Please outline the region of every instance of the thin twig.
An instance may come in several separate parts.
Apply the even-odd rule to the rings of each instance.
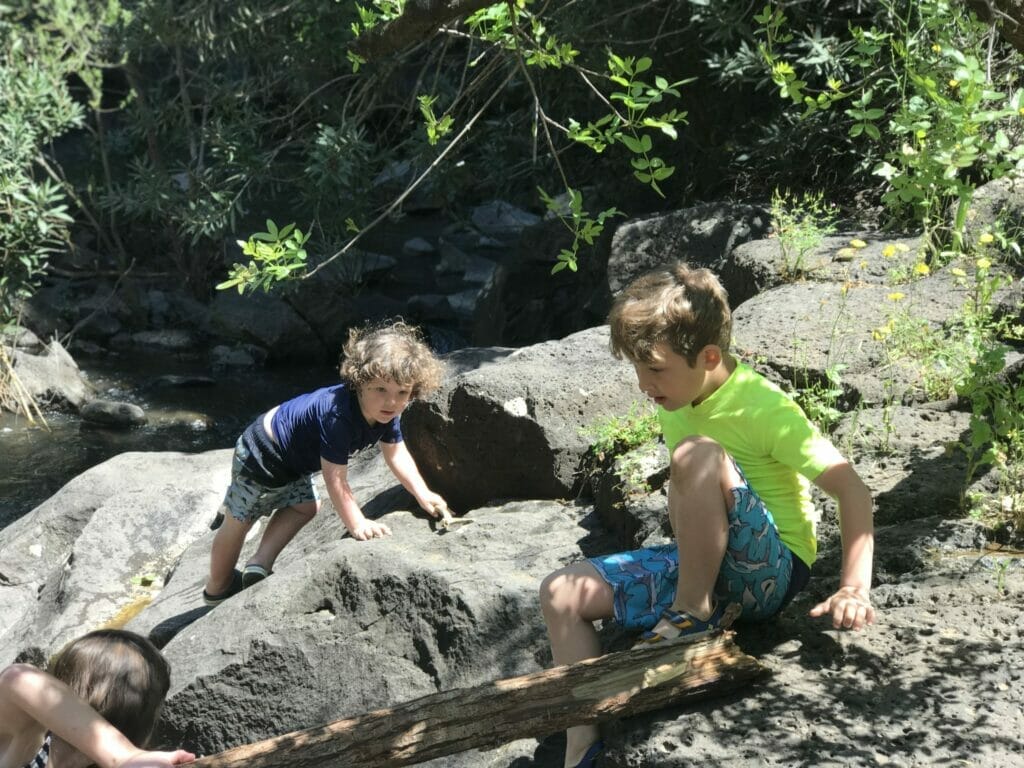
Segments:
[[[78,321],[59,341],[63,346],[67,346],[76,332],[104,308],[108,304],[115,294],[120,284],[133,268],[135,264],[134,257],[125,270],[119,275],[106,299],[101,303],[91,312],[86,316]]]
[[[368,225],[361,230],[342,248],[305,275],[303,279],[307,279],[350,250],[361,238],[364,233],[372,229],[390,215],[423,181],[441,162],[471,129],[486,110],[513,77],[514,70],[511,70],[499,87],[495,89],[484,104],[474,115],[431,164],[379,215]]]

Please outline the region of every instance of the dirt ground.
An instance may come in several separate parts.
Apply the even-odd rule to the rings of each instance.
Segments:
[[[739,646],[771,668],[771,675],[737,692],[684,708],[662,711],[604,725],[607,750],[599,765],[632,768],[692,766],[1024,766],[1024,551],[988,551],[981,528],[969,521],[929,519],[877,531],[875,604],[878,611],[876,624],[860,632],[834,631],[828,621],[808,618],[807,610],[834,587],[838,564],[827,554],[807,590],[773,622],[738,626]],[[532,761],[516,760],[513,768],[559,768],[562,739],[554,736],[542,743]]]

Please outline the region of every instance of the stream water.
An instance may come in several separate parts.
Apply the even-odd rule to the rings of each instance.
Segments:
[[[45,412],[47,426],[32,425],[24,418],[0,411],[0,530],[47,499],[77,475],[119,453],[130,451],[179,451],[193,453],[232,446],[241,430],[259,413],[292,396],[337,381],[337,372],[327,367],[212,371],[204,361],[165,356],[122,355],[110,358],[76,361],[97,391],[97,397],[136,403],[147,412],[148,424],[128,430],[91,427],[76,414]],[[202,377],[189,386],[171,386],[161,381],[164,376]]]

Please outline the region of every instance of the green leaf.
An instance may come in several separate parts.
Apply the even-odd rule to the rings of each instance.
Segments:
[[[619,140],[631,151],[637,154],[641,154],[645,152],[641,141],[628,134],[624,133],[618,136]]]

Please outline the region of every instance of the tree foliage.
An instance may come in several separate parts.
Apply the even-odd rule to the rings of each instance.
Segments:
[[[955,182],[971,188],[990,166],[962,158],[965,139],[1002,169],[1017,161],[1000,147],[1019,145],[1019,122],[1012,113],[1021,57],[956,2],[780,2],[767,11],[720,0],[543,3],[522,0],[488,4],[479,0],[242,0],[230,3],[207,0],[16,1],[0,8],[4,95],[1,193],[7,285],[28,286],[51,251],[66,239],[69,214],[94,231],[102,249],[121,259],[170,259],[198,293],[224,280],[222,264],[239,261],[238,246],[267,219],[295,223],[305,239],[286,259],[303,249],[309,269],[346,253],[371,225],[400,213],[414,182],[453,208],[491,196],[557,212],[573,236],[575,246],[553,263],[569,269],[609,217],[727,196],[767,200],[772,189],[859,190],[921,220],[926,208],[895,180],[932,184],[909,162],[901,132],[924,119],[937,126],[957,107],[963,117],[947,135]],[[939,77],[961,68],[971,73],[958,93],[950,93]],[[927,215],[936,221],[954,195],[939,195]],[[933,70],[915,69],[938,43]],[[985,93],[1005,93],[997,114]],[[887,162],[899,172],[887,178],[873,174]]]

